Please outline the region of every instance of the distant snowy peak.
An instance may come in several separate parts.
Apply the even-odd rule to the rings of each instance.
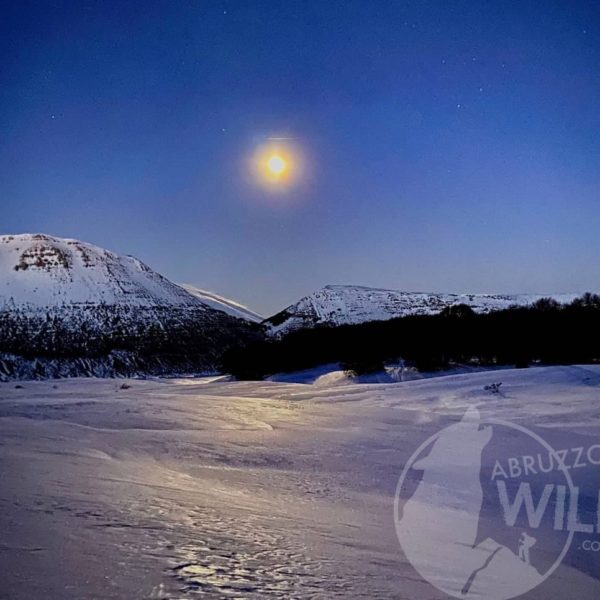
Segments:
[[[217,310],[220,310],[232,316],[252,322],[259,323],[263,321],[264,317],[254,312],[245,306],[234,301],[223,297],[209,291],[203,290],[189,284],[180,284],[184,289],[205,304]]]
[[[506,308],[512,305],[529,305],[545,295],[452,294],[407,292],[358,286],[330,285],[304,298],[263,322],[271,335],[280,336],[297,329],[322,325],[335,325],[356,324],[371,321],[384,320],[411,315],[435,314],[452,305],[466,304],[472,307],[475,312],[485,313]],[[553,294],[552,297],[561,302],[569,302],[576,298],[577,294]]]
[[[0,306],[47,307],[70,305],[125,305],[137,307],[174,306],[184,307],[198,305],[198,300],[183,289],[152,270],[136,258],[129,256],[120,256],[102,248],[76,240],[59,238],[42,234],[0,235]]]

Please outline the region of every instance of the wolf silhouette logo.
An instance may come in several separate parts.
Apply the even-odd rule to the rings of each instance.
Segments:
[[[507,600],[539,585],[545,579],[537,570],[505,546],[489,538],[476,545],[483,499],[483,490],[480,478],[483,451],[492,438],[493,430],[491,426],[482,426],[479,411],[471,406],[466,412],[461,421],[444,429],[435,439],[428,456],[416,460],[411,466],[412,470],[422,471],[423,475],[413,496],[404,503],[400,514],[396,512],[396,530],[404,553],[415,569],[428,581],[441,590],[454,597],[469,599]]]

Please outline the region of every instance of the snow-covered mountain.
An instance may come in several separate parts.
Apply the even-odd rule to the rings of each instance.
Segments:
[[[152,270],[136,258],[129,256],[120,256],[102,248],[73,239],[64,239],[42,234],[0,235],[0,308],[15,306],[32,309],[74,305],[104,304],[113,305],[125,304],[130,307],[183,306],[195,306],[199,304],[189,293]]]
[[[296,303],[264,321],[267,330],[271,335],[280,336],[301,328],[322,325],[334,326],[390,319],[403,316],[440,313],[446,307],[459,304],[467,304],[476,312],[483,313],[506,308],[512,305],[528,305],[545,296],[541,295],[456,294],[407,292],[358,286],[330,285],[301,299]],[[556,294],[550,296],[561,302],[569,302],[576,298],[576,294]]]
[[[223,297],[213,292],[203,290],[189,284],[181,284],[182,287],[191,294],[199,299],[205,304],[217,310],[220,310],[232,316],[252,322],[259,323],[264,320],[264,317],[256,313],[245,306],[232,300]]]
[[[40,234],[0,235],[0,377],[19,377],[92,374],[99,375],[193,371],[215,369],[221,353],[250,333],[250,323],[230,315],[173,283],[133,257],[119,255],[87,243]]]

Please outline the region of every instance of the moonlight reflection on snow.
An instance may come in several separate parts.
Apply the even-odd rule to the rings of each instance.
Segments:
[[[599,430],[596,385],[600,380],[600,367],[568,367],[456,375],[395,384],[304,384],[276,382],[227,382],[221,378],[130,381],[126,390],[115,380],[74,379],[55,382],[25,382],[20,390],[10,383],[0,384],[0,417],[3,485],[0,489],[0,557],[4,591],[11,599],[160,598],[353,598],[432,597],[433,588],[418,577],[401,552],[393,525],[393,495],[398,478],[411,453],[430,435],[459,418],[470,405],[476,404],[483,415],[540,427],[557,437],[568,431],[569,444],[597,439]],[[546,584],[531,592],[528,598],[569,597],[592,598],[599,584],[590,574],[592,555],[574,554]],[[501,377],[504,395],[490,394],[484,387]]]

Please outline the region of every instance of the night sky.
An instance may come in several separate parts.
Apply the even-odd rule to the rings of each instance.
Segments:
[[[140,258],[175,282],[188,282],[232,297],[267,315],[327,284],[351,283],[415,291],[478,292],[600,292],[600,2],[594,1],[312,1],[207,0],[30,2],[15,0],[0,2],[0,233],[41,232],[81,239]],[[284,190],[272,191],[251,178],[248,163],[258,147],[271,137],[289,137],[304,161],[301,176]]]

